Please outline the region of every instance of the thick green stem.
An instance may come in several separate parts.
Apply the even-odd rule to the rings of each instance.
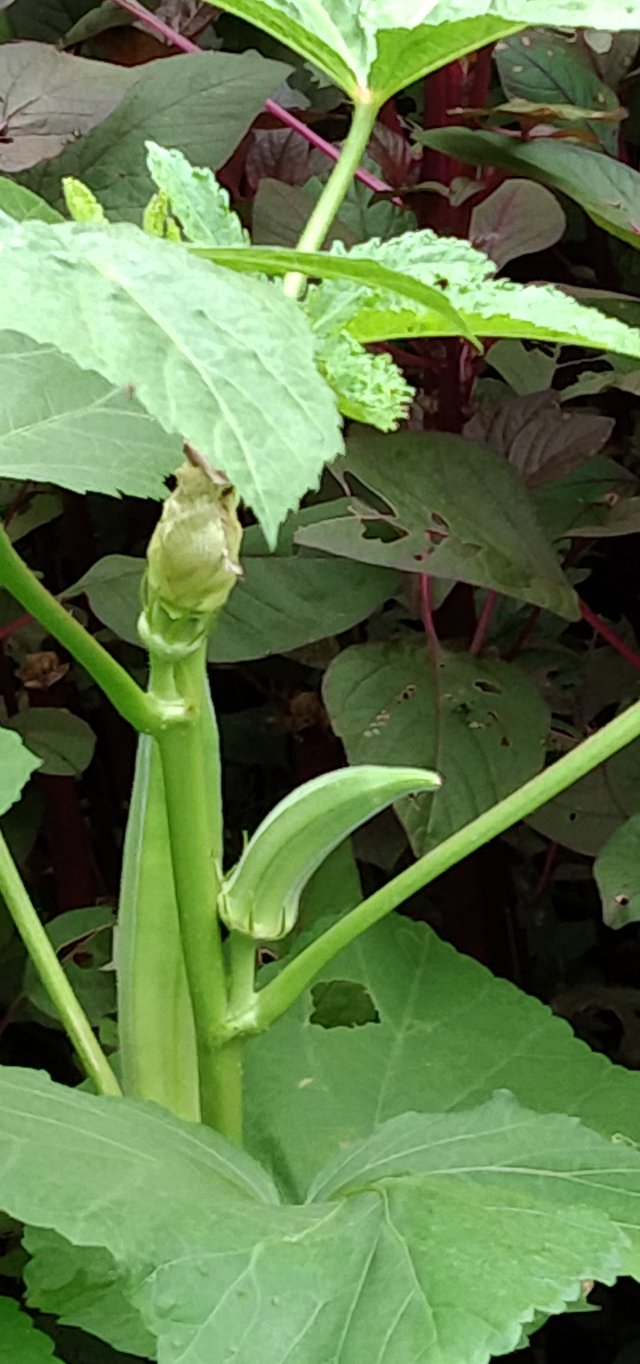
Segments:
[[[352,123],[340,155],[309,218],[297,244],[297,249],[304,251],[314,251],[322,247],[352,182],[366,148],[378,114],[379,105],[363,99],[355,105]],[[295,272],[286,276],[283,287],[285,294],[294,299],[299,297],[304,287],[305,277]]]
[[[225,1098],[225,1074],[229,1065],[222,1042],[228,1005],[221,932],[217,912],[220,870],[220,825],[219,760],[215,718],[205,695],[206,644],[175,666],[175,683],[192,716],[181,724],[168,727],[158,737],[164,782],[165,799],[183,953],[195,1024],[202,1121],[233,1137],[238,1129],[235,1116],[229,1129],[228,1108],[235,1113],[236,1104]]]
[[[156,703],[89,633],[80,625],[39,581],[15,551],[5,530],[0,525],[0,584],[10,592],[29,614],[33,615],[44,627],[86,670],[119,712],[139,732],[156,733],[166,720],[164,712]]]
[[[83,1069],[99,1094],[118,1097],[121,1093],[118,1082],[93,1032],[91,1025],[72,988],[56,955],[55,951],[31,901],[3,836],[0,833],[0,891],[36,971],[56,1010],[63,1026],[75,1049]]]
[[[243,1057],[245,1042],[243,1037],[237,1036],[228,1041],[215,1052],[209,1074],[208,1087],[208,1101],[211,1112],[208,1120],[203,1100],[203,1120],[237,1145],[241,1145],[243,1137]]]
[[[482,846],[534,812],[640,736],[640,700],[551,766],[420,858],[332,926],[288,964],[278,976],[258,993],[253,1007],[234,1021],[239,1032],[263,1031],[287,1010],[327,964],[355,939],[412,895]]]

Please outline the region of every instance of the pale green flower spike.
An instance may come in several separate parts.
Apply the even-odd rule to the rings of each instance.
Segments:
[[[215,616],[223,607],[240,574],[239,559],[242,531],[237,515],[235,493],[229,485],[214,480],[200,467],[185,463],[176,474],[176,489],[167,499],[147,550],[147,569],[143,585],[143,610],[137,626],[143,642],[150,651],[175,660],[193,651],[209,631]]]
[[[71,218],[79,223],[106,224],[108,220],[101,205],[92,192],[83,182],[73,177],[63,177],[62,186],[66,207]]]
[[[220,916],[229,928],[257,940],[273,941],[287,935],[296,924],[301,893],[313,874],[329,854],[359,826],[396,800],[412,794],[435,791],[441,784],[438,774],[423,769],[363,765],[337,770],[314,779],[294,791],[276,806],[254,833],[235,868],[224,878],[219,904]]]

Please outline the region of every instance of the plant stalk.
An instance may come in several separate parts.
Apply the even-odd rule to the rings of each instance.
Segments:
[[[139,732],[156,733],[167,720],[164,711],[134,680],[127,672],[68,612],[40,582],[15,551],[4,527],[0,526],[0,583],[86,670],[121,715]]]
[[[206,679],[206,640],[199,649],[171,669],[176,688],[192,717],[159,733],[157,741],[160,748],[168,825],[183,953],[195,1025],[202,1121],[234,1139],[238,1129],[239,1095],[226,1093],[229,1079],[238,1087],[223,1041],[228,1002],[221,931],[217,912],[221,859],[220,769],[217,732]],[[167,678],[163,677],[162,690],[166,698]],[[157,668],[152,674],[161,686]]]
[[[407,899],[453,866],[560,794],[640,736],[640,705],[638,701],[569,753],[428,852],[338,921],[305,949],[259,992],[251,1009],[233,1021],[238,1033],[263,1032],[289,1008],[327,964],[354,940]]]
[[[378,103],[365,99],[363,91],[363,98],[355,104],[353,119],[339,158],[334,167],[297,243],[297,251],[312,251],[321,249],[353,180],[377,119]],[[305,277],[294,271],[285,277],[283,288],[286,295],[294,299],[299,298],[305,285]]]
[[[53,1004],[64,1028],[74,1047],[83,1069],[99,1094],[115,1097],[121,1096],[120,1086],[98,1041],[87,1017],[68,980],[51,942],[32,903],[4,838],[0,833],[0,892],[37,973]]]

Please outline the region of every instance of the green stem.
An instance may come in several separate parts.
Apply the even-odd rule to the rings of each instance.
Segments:
[[[77,1054],[85,1073],[100,1094],[111,1096],[121,1096],[120,1086],[57,957],[56,953],[31,901],[3,836],[0,833],[0,892],[37,973],[52,1002]]]
[[[288,1009],[326,965],[355,939],[412,895],[482,846],[534,812],[640,736],[640,703],[639,701],[569,753],[423,856],[333,925],[289,963],[257,996],[253,1007],[234,1021],[238,1032],[263,1031]]]
[[[314,251],[322,247],[352,182],[366,148],[377,118],[379,105],[363,99],[355,104],[353,119],[339,158],[333,169],[297,243],[297,249],[301,251]],[[305,282],[304,277],[296,272],[286,276],[283,287],[286,295],[295,299],[301,295]]]
[[[209,1098],[213,1120],[209,1124],[230,1140],[241,1146],[243,1137],[243,1068],[244,1038],[238,1035],[220,1046],[214,1055],[214,1063],[209,1074]],[[203,1104],[203,1121],[207,1121]]]
[[[165,712],[156,703],[89,633],[82,627],[38,580],[15,551],[4,528],[0,525],[0,584],[10,592],[29,614],[35,617],[54,638],[58,640],[86,670],[119,712],[139,732],[157,733],[166,720]]]
[[[229,972],[229,1004],[231,1014],[241,1014],[250,1009],[255,998],[256,943],[252,938],[239,932],[232,931],[227,946]]]
[[[212,808],[219,805],[219,761],[216,735],[210,735],[216,719],[205,704],[206,641],[202,648],[176,665],[175,681],[192,717],[164,729],[157,737],[161,757],[170,842],[183,953],[195,1024],[202,1120],[229,1136],[224,1073],[229,1065],[221,1043],[227,1011],[227,991],[220,926],[217,913],[220,858],[220,819],[212,820]],[[233,1134],[238,1128],[234,1117]]]

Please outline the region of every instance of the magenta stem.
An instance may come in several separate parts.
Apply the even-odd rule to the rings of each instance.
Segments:
[[[622,657],[635,669],[640,671],[640,656],[620,638],[616,631],[599,618],[585,602],[580,600],[580,609],[583,619]]]
[[[115,0],[116,4],[157,36],[184,53],[198,54],[202,51],[193,41],[175,30],[169,25],[144,8],[137,0]],[[337,161],[341,150],[323,138],[289,111],[271,99],[267,99],[264,106],[266,111],[304,138],[310,145],[321,151],[333,161]],[[391,187],[383,180],[363,168],[358,168],[354,176],[374,192],[388,192]]]
[[[481,652],[499,594],[494,590],[490,590],[488,594],[472,639],[470,644],[469,651],[470,655],[475,656]]]

